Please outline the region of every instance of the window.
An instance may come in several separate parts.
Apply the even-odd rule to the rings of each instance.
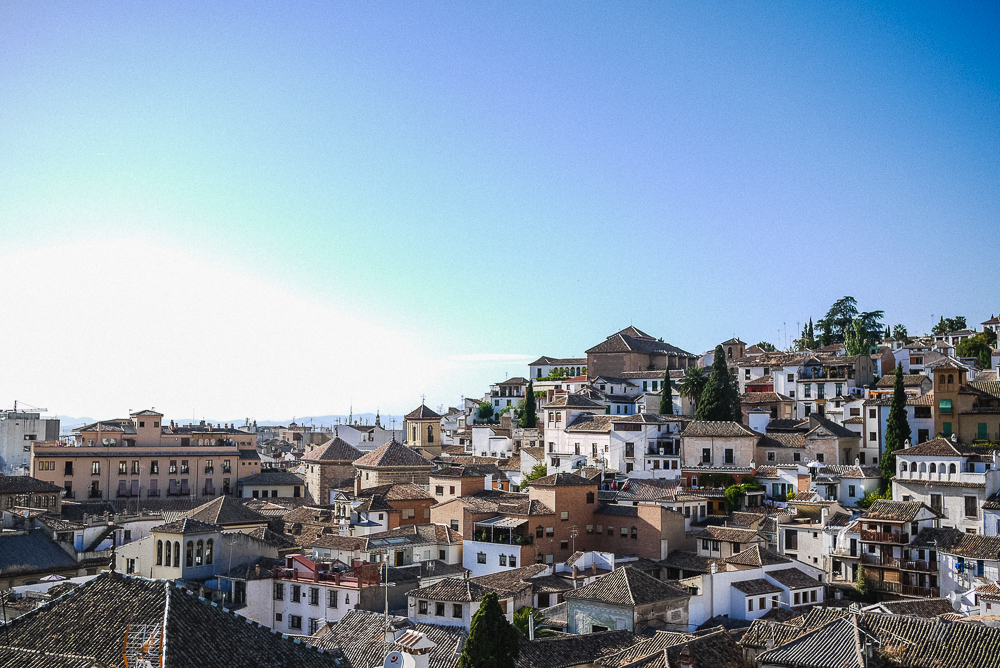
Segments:
[[[199,566],[203,565],[204,545],[203,540],[198,540],[196,545],[195,558],[195,566]]]
[[[280,582],[275,582],[273,589],[273,600],[284,600],[284,583]]]
[[[588,492],[586,495],[586,503],[589,504],[594,504],[595,502],[595,496],[594,492]]]
[[[568,521],[568,511],[561,511],[560,516],[560,520],[563,521]]]
[[[463,614],[463,606],[460,604],[453,604],[453,609],[452,614],[453,618],[462,618]]]
[[[456,519],[452,519],[450,522],[451,529],[457,531],[459,531],[459,521]]]
[[[965,517],[978,517],[978,504],[976,496],[964,496],[965,506]]]
[[[92,464],[92,475],[99,475],[100,473],[100,462],[98,461],[93,461]]]
[[[428,601],[420,600],[418,603],[418,614],[428,614]]]
[[[637,531],[637,527],[632,526],[630,530],[630,537],[633,539],[637,539],[638,537]]]
[[[869,432],[869,441],[873,442],[877,440],[877,432],[873,431]]]
[[[793,461],[796,462],[800,462],[802,457],[801,453],[797,452],[793,453]]]
[[[711,547],[712,551],[721,551],[721,541],[719,541],[713,540],[711,543]]]
[[[180,555],[181,551],[180,546],[180,541],[174,541],[174,558],[173,565],[176,569],[180,567]]]
[[[754,609],[754,602],[752,598],[748,598],[747,600],[748,606],[748,611],[752,612]]]
[[[441,485],[439,485],[435,487],[435,493],[438,497],[444,494],[444,487]]]
[[[192,567],[194,563],[194,546],[193,541],[187,541],[186,546],[186,552],[185,563],[187,567]]]
[[[283,617],[282,613],[275,613],[275,621],[278,622],[282,621]]]
[[[730,448],[726,448],[724,451],[724,464],[734,464],[734,450]]]
[[[811,384],[804,384],[803,397],[806,398],[810,398],[811,396]]]
[[[157,544],[157,550],[156,565],[159,566],[163,565],[163,541],[158,539]]]
[[[213,549],[214,543],[213,539],[208,539],[206,545],[205,559],[205,563],[209,565],[213,564],[214,557],[213,553],[214,551]]]
[[[441,602],[435,602],[435,616],[444,617],[445,615],[445,603]]]
[[[319,588],[313,587],[309,587],[309,605],[319,606],[319,596],[320,592]]]
[[[118,471],[119,475],[126,475],[127,473],[127,462],[125,461],[120,461],[119,464],[119,469]]]
[[[140,473],[140,464],[138,460],[133,460],[131,463],[131,474],[136,475]]]
[[[948,437],[952,435],[952,422],[942,422],[942,432],[943,436]]]
[[[171,474],[176,474],[177,472],[177,461],[175,460],[170,460],[169,463],[168,472]]]
[[[609,525],[607,527],[607,535],[612,536],[614,535],[614,530],[613,526]]]
[[[809,594],[810,594],[810,602],[817,602],[817,594],[816,590],[811,590]]]
[[[501,553],[498,557],[498,562],[500,566],[506,566],[506,555],[502,554]]]
[[[302,629],[302,617],[298,615],[289,615],[289,629]]]
[[[546,527],[545,531],[546,537],[550,537],[554,536],[554,527]]]
[[[785,534],[785,538],[786,550],[797,550],[797,531],[792,529],[786,529]]]
[[[711,463],[711,452],[710,448],[702,448],[702,463],[708,464]]]
[[[300,602],[301,598],[301,586],[294,583],[291,587],[291,602]]]
[[[477,563],[480,564],[486,564],[486,553],[484,552],[480,552],[478,553],[477,554]]]
[[[952,411],[952,403],[951,399],[940,399],[939,402],[939,413],[944,414],[950,414]]]
[[[766,455],[766,457],[767,461],[772,462],[776,459],[774,451],[768,451]]]
[[[988,430],[987,423],[978,423],[977,440],[984,441],[988,439]]]
[[[816,456],[816,460],[821,463],[823,463],[825,459],[825,457],[824,453],[817,453]]]
[[[856,497],[856,486],[854,485],[849,485],[848,488],[849,497]]]
[[[158,474],[159,471],[158,466],[158,461],[154,460],[150,462],[150,473],[153,474]]]
[[[800,592],[795,592],[794,595],[794,604],[798,606],[801,602],[801,596]]]
[[[189,467],[188,460],[181,460],[181,474],[185,474],[189,473]]]
[[[623,538],[628,536],[628,528],[626,527],[621,527],[620,530],[620,534]]]
[[[560,549],[565,550],[569,548],[569,541],[565,539],[561,540],[560,541]]]
[[[625,458],[634,458],[634,443],[625,443]]]

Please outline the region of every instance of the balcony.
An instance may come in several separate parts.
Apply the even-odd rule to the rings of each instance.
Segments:
[[[214,467],[205,467],[204,471],[205,471],[206,474],[210,474],[214,473]]]
[[[866,530],[861,530],[860,535],[861,541],[868,542],[898,544],[909,544],[909,535],[906,533],[899,533],[881,532]]]
[[[869,583],[874,590],[881,592],[913,597],[936,598],[940,596],[940,588],[936,587],[924,587],[909,585],[883,580],[873,580]]]
[[[100,490],[93,490],[93,489],[89,491],[88,496],[89,499],[100,499],[102,498],[102,494]]]
[[[473,541],[498,544],[517,545],[526,545],[533,544],[534,537],[532,535],[510,534],[503,532],[496,532],[480,531],[473,534]]]
[[[900,560],[890,556],[886,556],[871,554],[862,554],[860,558],[862,564],[885,568],[900,568]]]
[[[903,570],[917,571],[922,572],[938,572],[938,562],[934,561],[928,562],[916,560],[900,560],[898,567]]]

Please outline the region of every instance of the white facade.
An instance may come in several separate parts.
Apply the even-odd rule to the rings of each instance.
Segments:
[[[495,425],[473,425],[472,430],[472,454],[478,456],[501,458],[510,457],[513,453],[513,440],[508,436],[497,435],[494,431]]]
[[[513,570],[529,565],[521,562],[521,546],[481,541],[473,541],[465,540],[462,547],[462,566],[471,572],[471,578],[509,570]]]

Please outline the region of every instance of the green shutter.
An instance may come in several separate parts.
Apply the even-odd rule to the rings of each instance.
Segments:
[[[652,391],[655,392],[657,391],[658,387],[658,381],[652,381]]]
[[[988,432],[987,423],[978,423],[978,430],[977,439],[983,441],[988,440]]]
[[[643,381],[643,392],[646,392],[647,390],[647,381]]]
[[[942,422],[942,432],[944,437],[950,437],[952,433],[952,422]]]
[[[952,399],[941,399],[939,402],[939,411],[943,414],[950,414],[952,411]]]

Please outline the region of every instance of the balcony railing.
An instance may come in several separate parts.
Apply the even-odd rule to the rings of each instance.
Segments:
[[[938,563],[935,561],[928,562],[917,560],[899,560],[899,569],[926,572],[938,572]]]
[[[473,536],[473,540],[479,542],[513,545],[526,545],[533,544],[534,537],[530,535],[511,534],[499,533],[491,535],[490,532],[474,532]]]
[[[205,473],[208,474],[212,474],[214,471],[214,467],[205,467]]]
[[[862,541],[869,542],[887,543],[896,544],[908,544],[909,540],[909,535],[905,533],[882,532],[863,530],[859,533]]]
[[[935,598],[940,596],[940,587],[924,587],[909,585],[883,580],[872,580],[870,583],[873,589],[877,591],[901,595],[905,596]]]
[[[90,490],[88,496],[88,498],[93,499],[98,499],[102,498],[102,494],[100,490]]]
[[[898,559],[888,556],[869,554],[861,554],[861,562],[862,564],[888,568],[900,568],[900,562]]]

